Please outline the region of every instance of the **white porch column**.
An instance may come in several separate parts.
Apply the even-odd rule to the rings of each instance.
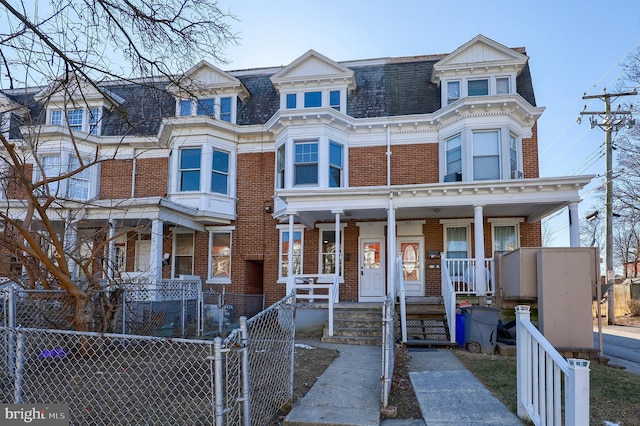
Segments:
[[[65,236],[64,245],[65,255],[67,259],[70,277],[74,280],[77,276],[77,264],[69,254],[75,253],[77,249],[78,239],[78,231],[76,226],[76,222],[72,222],[70,218],[65,225]]]
[[[109,237],[108,246],[108,256],[107,273],[107,277],[110,281],[114,278],[115,262],[115,223],[112,219],[109,222],[109,232],[108,239]]]
[[[487,291],[485,267],[484,263],[485,259],[484,240],[483,215],[483,205],[479,205],[474,207],[474,229],[475,251],[475,258],[476,262],[475,269],[475,273],[476,293],[480,296],[486,296]]]
[[[397,293],[396,284],[396,259],[397,255],[396,240],[396,225],[395,208],[393,202],[393,194],[390,194],[389,206],[387,220],[388,262],[388,266],[387,270],[388,274],[387,279],[387,294],[389,294],[395,299]]]
[[[286,287],[286,295],[290,294],[293,290],[295,286],[293,269],[294,235],[294,215],[289,213],[289,220],[288,257],[288,273]]]
[[[150,282],[155,285],[160,284],[162,277],[162,256],[163,234],[163,221],[157,219],[152,220],[151,237],[150,258],[149,267],[149,274]]]
[[[570,239],[570,247],[580,247],[580,228],[578,206],[578,202],[570,202],[569,205],[569,217]]]
[[[342,261],[341,260],[341,254],[342,250],[341,243],[341,229],[340,216],[343,210],[335,210],[337,211],[332,211],[335,215],[335,275],[336,277],[335,282],[339,290],[339,279],[341,272]],[[338,298],[337,303],[339,300],[339,293],[338,293]]]

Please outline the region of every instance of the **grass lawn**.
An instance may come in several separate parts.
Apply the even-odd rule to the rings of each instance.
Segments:
[[[605,420],[623,425],[640,425],[640,376],[632,373],[591,363],[590,368],[590,425],[603,425]],[[515,413],[517,409],[516,380],[516,356],[474,354],[460,349],[454,351],[462,363],[499,399],[510,409]]]

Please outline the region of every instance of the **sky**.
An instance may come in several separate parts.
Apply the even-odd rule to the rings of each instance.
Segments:
[[[640,0],[620,0],[609,4],[593,0],[477,1],[449,0],[436,2],[431,0],[397,0],[393,1],[327,0],[322,1],[280,0],[269,2],[262,0],[220,0],[218,5],[239,19],[231,22],[232,30],[239,37],[238,44],[227,47],[224,52],[228,64],[216,64],[224,70],[232,70],[287,65],[311,48],[335,61],[449,53],[480,33],[508,47],[525,47],[528,54],[537,105],[546,108],[538,123],[538,134],[541,176],[597,175],[581,193],[580,217],[600,208],[595,197],[605,172],[604,146],[605,134],[600,128],[590,129],[587,119],[577,124],[577,119],[585,104],[590,111],[603,109],[602,101],[584,101],[583,94],[601,94],[605,88],[609,92],[635,88],[623,84],[624,63],[629,54],[640,48]],[[549,246],[569,246],[568,215],[566,209],[553,216],[545,225]],[[638,99],[625,98],[630,102],[638,104]]]

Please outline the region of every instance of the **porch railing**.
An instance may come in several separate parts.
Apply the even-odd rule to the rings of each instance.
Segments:
[[[530,420],[536,425],[564,425],[571,426],[586,425],[590,423],[589,389],[589,361],[581,359],[571,359],[565,360],[530,321],[530,307],[521,305],[516,307],[517,371],[517,413],[520,418]],[[561,402],[564,385],[564,417],[562,412],[563,406]]]
[[[328,330],[329,336],[333,336],[334,320],[333,316],[334,310],[334,305],[339,302],[339,276],[336,274],[331,275],[327,274],[320,274],[316,275],[298,275],[294,276],[294,287],[297,300],[305,299],[312,303],[317,299],[326,301],[328,305]]]
[[[396,261],[396,276],[395,278],[396,282],[394,288],[398,289],[399,302],[400,306],[400,313],[401,335],[402,342],[405,343],[407,342],[407,335],[406,300],[406,291],[405,287],[403,270],[402,259],[402,255],[398,255]]]
[[[442,270],[444,271],[445,264],[448,271],[449,280],[452,284],[456,294],[467,295],[476,295],[478,291],[476,276],[476,259],[472,258],[446,258],[442,257]],[[484,260],[484,266],[487,295],[494,295],[495,272],[493,258],[488,258]]]
[[[456,312],[456,295],[455,291],[448,268],[448,263],[443,259],[441,267],[441,291],[447,319],[448,329],[449,327],[450,342],[455,344],[456,338],[456,320],[455,316]]]

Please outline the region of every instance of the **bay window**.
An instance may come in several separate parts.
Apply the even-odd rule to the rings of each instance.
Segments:
[[[68,197],[72,199],[81,200],[89,200],[90,180],[90,168],[86,168],[77,172],[68,179]],[[69,171],[75,171],[80,169],[81,165],[77,157],[72,157],[69,166]]]
[[[279,272],[279,281],[285,280],[289,275],[289,245],[293,244],[293,266],[292,275],[299,275],[303,273],[303,230],[299,228],[293,232],[293,238],[290,238],[289,231],[284,229],[280,229]]]
[[[40,176],[40,178],[55,178],[61,175],[61,159],[59,154],[57,155],[47,155],[41,158],[42,174],[45,176]],[[62,195],[57,193],[60,186],[60,181],[48,182],[48,190],[50,195],[55,196]],[[46,188],[42,190],[46,193]]]
[[[200,191],[200,179],[201,157],[201,148],[184,148],[180,150],[180,159],[179,170],[180,180],[179,191]]]
[[[276,188],[281,188],[279,189],[285,188],[285,167],[286,163],[285,150],[285,146],[284,144],[277,148],[276,170],[277,176]]]
[[[474,180],[485,180],[500,179],[500,131],[482,131],[480,132],[473,132],[473,172]]]

